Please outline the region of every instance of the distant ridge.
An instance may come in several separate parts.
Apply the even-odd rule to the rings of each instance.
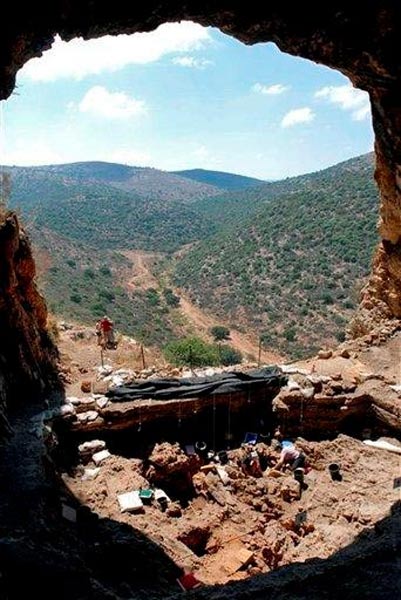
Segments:
[[[225,191],[218,187],[179,176],[173,173],[149,167],[139,167],[99,161],[89,161],[64,164],[48,165],[28,167],[6,166],[0,166],[2,170],[8,171],[15,180],[21,177],[27,180],[46,181],[57,180],[65,185],[77,185],[100,184],[110,186],[126,192],[133,193],[143,198],[150,198],[164,202],[179,201],[188,204],[210,196],[214,196]]]
[[[184,177],[198,182],[215,186],[225,190],[239,190],[259,185],[266,183],[266,181],[246,176],[226,172],[198,169],[176,171],[172,172],[180,177]]]

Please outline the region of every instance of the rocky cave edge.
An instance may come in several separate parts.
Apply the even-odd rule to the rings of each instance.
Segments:
[[[360,3],[343,1],[317,5],[284,1],[264,4],[254,1],[243,3],[228,0],[209,3],[189,0],[185,3],[154,1],[134,5],[118,0],[111,3],[89,0],[39,1],[32,3],[15,3],[7,7],[7,17],[0,23],[0,99],[7,99],[14,90],[16,72],[29,60],[49,48],[57,34],[66,41],[79,36],[88,39],[104,35],[150,31],[165,22],[188,20],[215,27],[247,44],[272,41],[284,52],[309,59],[336,69],[350,78],[353,84],[369,93],[375,134],[376,167],[375,176],[380,192],[380,241],[375,256],[370,279],[363,292],[357,319],[364,332],[380,320],[401,318],[401,63],[401,7],[398,1],[370,1],[361,8]],[[13,408],[17,398],[25,401],[43,391],[48,383],[54,381],[56,352],[46,330],[46,307],[34,284],[35,268],[28,241],[13,214],[2,214],[0,229],[0,434],[3,438],[9,431],[6,406]],[[264,597],[268,590],[295,591],[290,582],[287,590],[282,589],[282,576],[278,573],[233,587],[227,593],[231,598]],[[307,565],[297,574],[293,571],[293,580],[309,578]],[[318,569],[314,571],[313,578],[323,577],[324,568],[319,560]],[[332,561],[327,581],[336,577],[336,563]],[[222,590],[212,597],[224,597],[226,591]],[[391,559],[386,555],[382,560],[383,565]]]

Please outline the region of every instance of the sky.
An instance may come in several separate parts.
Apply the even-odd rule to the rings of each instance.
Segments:
[[[78,38],[67,43],[57,39],[51,49],[27,63],[19,73],[15,92],[0,106],[0,164],[35,165],[97,160],[170,170],[198,168],[227,171],[265,179],[277,179],[318,170],[374,149],[368,95],[364,92],[353,88],[348,79],[338,72],[306,60],[284,54],[272,43],[247,46],[213,28],[205,28],[190,22],[163,24],[153,32],[102,38],[86,41]]]

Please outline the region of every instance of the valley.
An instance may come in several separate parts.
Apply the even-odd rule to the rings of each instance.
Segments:
[[[78,163],[45,167],[10,167],[11,185],[10,206],[21,210],[36,249],[40,285],[55,316],[89,325],[106,312],[111,315],[118,330],[139,340],[160,354],[168,342],[193,334],[211,342],[210,328],[218,324],[231,330],[229,343],[247,358],[256,359],[261,338],[263,360],[272,357],[302,358],[344,339],[348,323],[358,302],[358,296],[369,271],[373,248],[376,242],[377,194],[372,175],[372,155],[364,155],[319,172],[275,182],[262,182],[230,174],[198,170],[173,173],[106,163]]]

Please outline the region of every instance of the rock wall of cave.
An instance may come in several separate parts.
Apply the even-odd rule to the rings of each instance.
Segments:
[[[327,3],[295,3],[289,0],[264,3],[254,0],[244,3],[233,0],[218,0],[212,3],[190,0],[184,3],[173,0],[149,0],[145,3],[128,3],[122,0],[107,3],[100,0],[38,0],[34,2],[11,3],[0,22],[0,99],[6,99],[14,89],[16,72],[31,58],[39,55],[52,44],[56,33],[66,40],[79,36],[89,38],[103,35],[152,30],[163,22],[187,19],[215,27],[247,44],[272,41],[283,51],[310,59],[339,70],[370,95],[377,156],[376,177],[381,196],[380,244],[375,257],[371,279],[363,294],[362,307],[364,321],[401,316],[401,51],[401,5],[398,0],[380,0],[362,3],[341,0]],[[39,392],[54,371],[54,349],[46,333],[46,307],[34,284],[34,265],[28,242],[14,214],[0,220],[0,434],[7,432],[7,409]],[[288,587],[284,590],[286,575],[279,571],[270,578],[259,578],[243,587],[236,584],[229,589],[216,588],[199,592],[198,597],[212,598],[241,597],[265,598],[269,591],[276,597],[282,592],[281,597],[326,597],[323,592],[343,582],[347,585],[345,594],[350,592],[349,582],[362,563],[364,582],[370,560],[383,586],[379,563],[391,573],[391,552],[371,543],[362,556],[360,547],[356,547],[354,559],[350,553],[333,559],[330,564],[306,565],[302,575],[292,570],[293,582],[287,578]],[[46,583],[50,557],[60,555],[49,544],[45,555],[41,555],[29,572],[29,560],[24,559],[24,567],[32,577],[41,569]],[[82,575],[75,597],[95,597],[84,592]],[[114,597],[106,590],[97,590],[96,597]],[[73,576],[59,567],[57,574],[64,573],[66,582]],[[98,564],[98,555],[93,554],[92,564]],[[65,541],[66,529],[59,537]],[[370,589],[364,597],[372,597]],[[399,546],[393,544],[393,554]],[[394,518],[389,523],[394,528]]]
[[[7,417],[7,410],[21,402],[26,402],[41,393],[49,384],[56,382],[56,365],[57,351],[48,335],[46,326],[47,312],[45,301],[38,291],[35,284],[35,265],[28,238],[20,227],[17,216],[11,212],[0,217],[0,392],[0,439],[9,432]]]

